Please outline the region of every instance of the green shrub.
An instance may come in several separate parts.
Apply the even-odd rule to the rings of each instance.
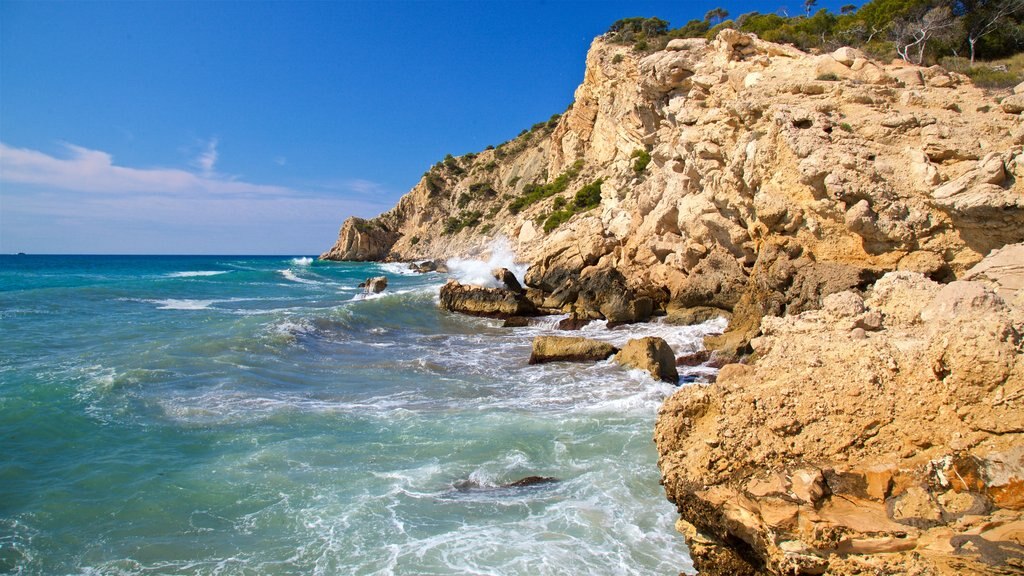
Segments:
[[[554,212],[544,220],[543,227],[545,233],[549,233],[563,223],[569,220],[576,212],[569,210],[558,210]]]
[[[482,213],[478,211],[462,211],[459,215],[447,218],[442,232],[447,235],[458,233],[461,229],[474,227],[479,224]]]
[[[489,182],[478,182],[470,185],[469,190],[473,198],[488,197],[493,197],[497,195],[497,193]]]
[[[435,196],[444,190],[445,182],[443,178],[434,172],[429,172],[426,177],[426,184],[428,191],[431,196]]]
[[[479,232],[482,234],[487,234],[492,230],[494,226],[493,223],[488,223],[486,224],[480,228]]]
[[[1007,88],[1012,87],[1021,82],[1021,78],[1017,75],[1006,70],[995,69],[987,66],[976,66],[967,70],[966,73],[975,85],[987,88]]]
[[[571,204],[566,208],[563,196],[556,198],[554,205],[555,211],[549,215],[542,213],[543,218],[538,217],[538,225],[542,219],[545,233],[549,233],[571,218],[575,214],[587,211],[599,205],[601,198],[601,186],[604,180],[598,179],[580,189],[575,195]]]
[[[414,246],[418,244],[420,242],[420,238],[417,236],[413,236],[410,240],[410,245]]]
[[[573,205],[577,210],[582,211],[590,209],[599,205],[601,200],[601,187],[603,183],[603,179],[598,179],[580,189],[576,194],[573,201]]]
[[[583,163],[582,159],[577,161],[551,182],[541,186],[531,184],[524,187],[523,193],[509,204],[509,211],[513,214],[517,214],[523,209],[541,200],[561,193],[566,190],[570,182],[578,176],[579,172],[582,169]]]
[[[828,72],[830,73],[825,73],[818,75],[816,79],[820,81],[838,81],[841,79],[834,73]]]
[[[612,59],[612,63],[614,64],[618,64],[622,62],[624,60],[624,56],[620,53],[615,55]]]
[[[469,194],[464,192],[459,197],[457,201],[457,205],[460,209],[466,207],[472,199],[472,198]]]
[[[562,196],[559,196],[554,199],[553,206],[554,209],[557,210],[564,208],[567,202],[566,198]]]
[[[849,123],[844,122],[839,124],[839,128],[846,132],[853,132],[853,128],[852,127]]]
[[[635,159],[632,168],[635,173],[639,174],[643,172],[649,164],[651,160],[650,154],[644,149],[640,149],[638,148],[632,153],[631,158]]]
[[[486,163],[483,167],[484,169],[488,171],[492,171],[496,169],[497,167],[497,162],[493,160]]]

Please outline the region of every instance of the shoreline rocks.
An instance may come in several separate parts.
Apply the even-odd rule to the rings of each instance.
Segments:
[[[536,315],[537,311],[533,304],[522,294],[517,294],[506,289],[488,288],[460,284],[457,280],[451,279],[439,290],[440,305],[444,310],[478,316],[505,318]]]
[[[538,336],[534,338],[529,364],[536,364],[561,361],[584,362],[602,361],[614,355],[619,350],[606,342],[579,337],[551,336]]]
[[[681,514],[677,528],[687,536],[696,568],[704,575],[749,574],[1003,574],[1024,569],[1024,338],[1024,306],[1010,304],[982,282],[936,283],[915,272],[892,272],[881,278],[864,296],[848,290],[825,298],[824,308],[785,317],[765,317],[761,335],[751,342],[757,360],[750,365],[724,365],[713,385],[684,387],[667,399],[659,413],[655,435],[666,494]],[[1001,286],[1000,266],[984,266],[986,281]]]
[[[673,384],[678,384],[679,376],[676,366],[676,359],[672,350],[664,339],[656,337],[646,337],[631,340],[616,354],[615,361],[619,364],[629,368],[634,368],[647,371],[654,379],[663,381]]]

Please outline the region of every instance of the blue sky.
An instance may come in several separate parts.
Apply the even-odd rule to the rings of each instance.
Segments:
[[[748,11],[800,13],[803,2],[570,2],[566,1],[362,2],[16,2],[0,0],[0,252],[64,253],[316,254],[331,246],[343,219],[350,215],[373,216],[391,207],[433,163],[449,153],[459,155],[507,140],[526,127],[565,110],[583,76],[584,58],[591,40],[620,17],[657,15],[677,26],[719,5],[736,15]],[[818,2],[836,11],[841,2]]]

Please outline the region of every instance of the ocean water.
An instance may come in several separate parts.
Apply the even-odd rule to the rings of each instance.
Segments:
[[[554,317],[525,328],[502,329],[499,321],[450,314],[437,309],[437,292],[445,276],[405,274],[400,265],[329,263],[302,257],[164,257],[0,256],[0,573],[41,575],[582,574],[675,574],[691,565],[682,539],[674,530],[675,511],[662,494],[651,435],[657,408],[674,387],[608,363],[526,365],[533,336],[553,332]],[[646,334],[662,335],[680,354],[697,349],[703,333],[724,328],[719,324],[682,328],[654,324],[608,330],[599,323],[585,328],[585,334],[615,342]],[[379,273],[390,277],[385,293],[363,298],[357,283]],[[560,481],[521,488],[506,485],[529,475],[556,477]],[[697,368],[686,379],[709,376]]]

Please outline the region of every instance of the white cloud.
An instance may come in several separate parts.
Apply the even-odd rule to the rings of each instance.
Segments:
[[[64,144],[68,157],[58,158],[35,150],[16,148],[0,143],[0,181],[45,186],[71,191],[108,193],[197,194],[238,195],[293,195],[295,191],[279,186],[255,184],[220,178],[211,173],[217,157],[215,139],[200,157],[205,163],[199,165],[205,173],[197,174],[184,170],[169,168],[133,168],[115,165],[111,154],[70,144]]]
[[[369,180],[351,180],[357,183],[342,190],[298,190],[287,187],[246,182],[212,174],[216,159],[212,157],[208,165],[197,165],[204,173],[172,168],[136,168],[117,165],[109,153],[65,143],[65,155],[58,157],[34,150],[12,147],[0,142],[0,180],[3,184],[3,206],[4,226],[0,226],[0,247],[25,251],[166,253],[171,252],[271,253],[293,246],[312,251],[327,248],[334,240],[341,222],[349,215],[370,217],[387,209],[386,196],[369,197],[358,192],[381,189]],[[215,140],[207,151],[217,152]],[[36,243],[29,239],[44,238]]]
[[[218,138],[211,138],[206,144],[203,150],[196,159],[195,163],[206,177],[210,177],[214,175],[214,168],[218,158],[218,153],[217,149],[218,143]]]

